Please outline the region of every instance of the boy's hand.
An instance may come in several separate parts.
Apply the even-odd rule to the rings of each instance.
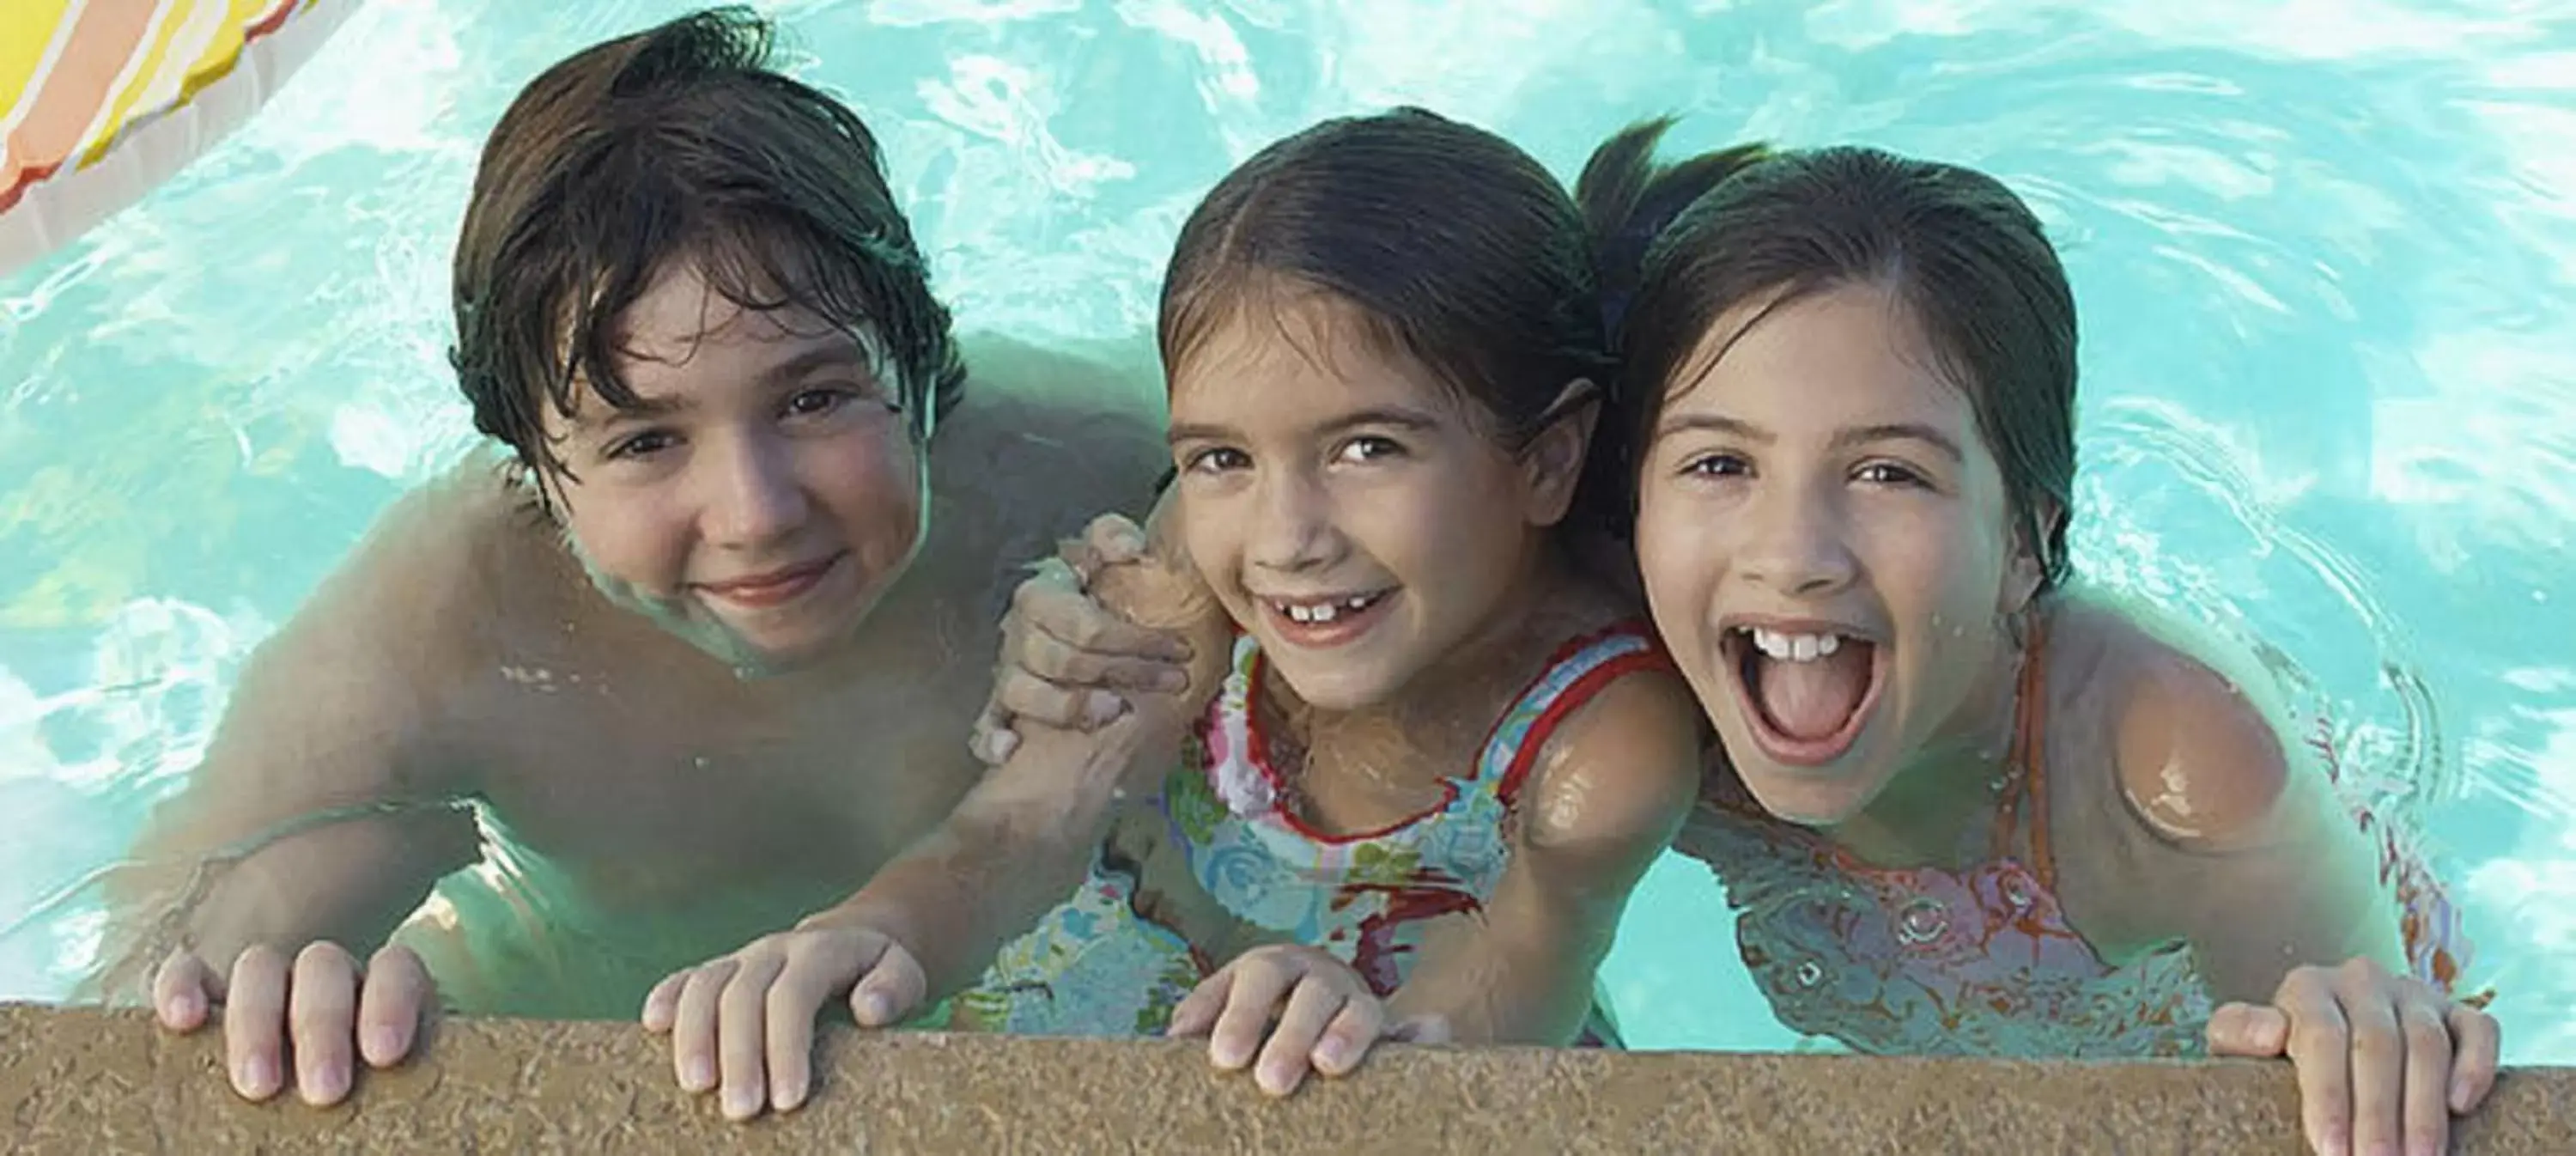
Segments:
[[[1220,1069],[1239,1070],[1259,1058],[1254,1080],[1265,1093],[1280,1097],[1295,1091],[1310,1069],[1332,1078],[1352,1071],[1379,1039],[1428,1043],[1445,1042],[1448,1033],[1437,1021],[1425,1020],[1388,1025],[1385,1005],[1350,966],[1321,950],[1293,943],[1258,947],[1240,956],[1198,985],[1174,1010],[1166,1033],[1174,1038],[1208,1034],[1211,1060]]]
[[[1138,625],[1101,605],[1091,594],[1092,583],[1105,568],[1136,562],[1144,556],[1144,533],[1128,519],[1111,513],[1093,520],[1082,539],[1064,541],[1059,558],[1047,561],[1017,587],[1003,625],[1003,647],[991,699],[975,725],[969,746],[980,761],[999,766],[1018,745],[1013,723],[1021,717],[1066,730],[1091,730],[1117,719],[1130,708],[1120,690],[1176,692],[1186,686],[1190,648],[1175,632]]]
[[[913,1013],[925,997],[927,984],[923,968],[903,945],[873,929],[817,917],[791,931],[766,936],[725,957],[667,977],[649,992],[641,1016],[647,1030],[672,1035],[675,1069],[682,1088],[695,1093],[722,1087],[721,1108],[729,1119],[748,1120],[769,1106],[783,1112],[799,1107],[810,1093],[814,1020],[826,1001],[846,993],[856,1022],[863,1027],[886,1027]]]
[[[2472,1111],[2491,1090],[2500,1055],[2497,1021],[2479,1009],[2451,1001],[2420,979],[2392,975],[2372,959],[2357,958],[2337,968],[2301,967],[2287,974],[2269,1005],[2231,1003],[2216,1010],[2207,1029],[2213,1055],[2291,1059],[2299,1077],[2306,1137],[2318,1156],[2395,1152],[2430,1155],[2447,1152],[2450,1115]]]
[[[235,956],[228,973],[220,973],[191,951],[177,950],[156,969],[150,997],[161,1025],[182,1034],[200,1029],[221,1006],[230,1080],[238,1095],[262,1102],[284,1089],[290,1036],[296,1088],[304,1102],[317,1107],[335,1104],[347,1096],[354,1082],[353,1051],[376,1069],[398,1064],[412,1049],[433,988],[426,967],[411,949],[391,945],[377,952],[362,971],[349,953],[333,943],[314,941],[291,960],[272,946],[254,945]]]

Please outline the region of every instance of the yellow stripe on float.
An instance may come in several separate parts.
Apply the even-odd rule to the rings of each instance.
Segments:
[[[186,70],[173,103],[186,103],[211,84],[229,75],[247,50],[250,29],[267,26],[273,17],[294,6],[296,0],[231,0],[229,13]]]
[[[0,10],[0,138],[5,138],[33,105],[44,79],[51,74],[51,63],[71,33],[70,0],[19,0]]]

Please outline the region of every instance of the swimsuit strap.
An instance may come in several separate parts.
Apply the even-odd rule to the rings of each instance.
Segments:
[[[1471,783],[1488,788],[1505,805],[1513,805],[1539,754],[1560,723],[1616,680],[1639,670],[1674,669],[1651,626],[1642,620],[1624,620],[1564,642],[1493,726],[1481,751]]]
[[[2044,888],[2055,889],[2054,864],[2048,848],[2048,819],[2044,757],[2045,711],[2044,707],[2047,618],[2044,614],[2033,614],[2017,688],[2013,739],[2007,759],[2006,774],[2012,778],[2008,793],[1996,815],[1993,843],[1997,857],[2009,856],[2026,804],[2030,815],[2029,839],[2032,869]]]

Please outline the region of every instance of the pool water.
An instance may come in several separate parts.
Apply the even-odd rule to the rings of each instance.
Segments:
[[[2576,332],[2576,16],[2542,1],[2051,4],[1994,1],[1285,0],[790,0],[765,4],[795,38],[805,76],[849,98],[871,121],[960,324],[1043,340],[1143,332],[1172,235],[1198,194],[1252,149],[1325,116],[1409,101],[1498,129],[1569,177],[1599,137],[1638,115],[1683,113],[1675,144],[1864,142],[1987,168],[2032,201],[2061,245],[2086,319],[2077,564],[2093,578],[2263,641],[2383,809],[2421,832],[2463,905],[2513,1062],[2576,1062]],[[0,996],[58,998],[94,951],[100,920],[87,882],[192,767],[245,652],[287,616],[393,495],[451,462],[474,438],[445,362],[447,259],[481,138],[519,85],[570,50],[692,8],[682,1],[369,0],[257,118],[139,205],[0,286]],[[1703,866],[1667,857],[1637,897],[1604,977],[1635,1047],[1802,1047],[1771,1017],[1734,954],[1731,916]]]

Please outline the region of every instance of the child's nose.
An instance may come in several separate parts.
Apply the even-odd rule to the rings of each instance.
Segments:
[[[709,464],[716,470],[702,512],[702,530],[712,544],[733,549],[756,549],[794,532],[804,523],[809,507],[804,487],[785,448],[747,440],[716,456],[721,460]]]

